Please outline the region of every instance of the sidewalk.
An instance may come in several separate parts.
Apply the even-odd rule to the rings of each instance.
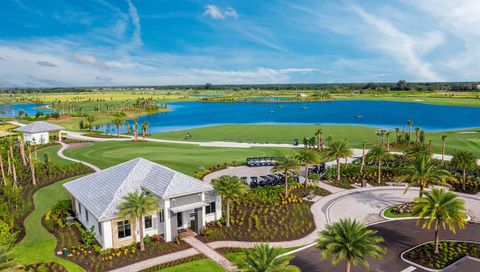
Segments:
[[[183,241],[184,241],[203,254],[217,263],[222,267],[228,271],[234,271],[238,268],[234,265],[227,259],[212,248],[210,247],[193,236],[189,236],[191,237],[184,238]]]

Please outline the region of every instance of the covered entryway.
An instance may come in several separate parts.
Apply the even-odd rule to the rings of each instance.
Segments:
[[[202,201],[194,203],[175,207],[169,208],[172,213],[172,237],[176,237],[183,238],[191,236],[201,232],[201,231],[204,226],[204,220],[203,211],[204,207],[208,206],[209,204],[205,202]]]

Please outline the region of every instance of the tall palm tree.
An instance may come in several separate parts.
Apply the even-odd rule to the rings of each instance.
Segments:
[[[361,159],[360,174],[362,174],[365,166],[365,162],[366,148],[367,142],[365,141],[363,141],[362,146],[362,155]]]
[[[296,170],[298,170],[299,166],[298,160],[294,158],[290,157],[285,157],[277,162],[274,166],[271,171],[274,172],[281,172],[284,174],[285,178],[285,196],[289,195],[288,194],[288,175],[289,171]]]
[[[406,173],[398,178],[398,181],[403,182],[407,182],[408,184],[405,193],[411,186],[420,186],[419,194],[419,198],[423,196],[424,189],[432,185],[448,185],[447,182],[449,180],[453,180],[452,175],[448,171],[443,169],[433,160],[429,157],[419,155],[410,160],[406,169]]]
[[[245,187],[242,181],[239,177],[225,175],[213,180],[212,179],[212,184],[215,191],[222,196],[222,197],[226,202],[226,226],[229,227],[230,225],[230,201],[235,197],[241,194],[245,189]]]
[[[398,128],[395,128],[395,141],[398,145],[399,141],[400,133],[400,128],[396,127]]]
[[[378,164],[378,172],[377,181],[380,185],[381,181],[381,164],[384,162],[393,158],[392,154],[390,154],[388,150],[382,146],[373,146],[369,151],[366,156],[366,160],[369,162]]]
[[[446,147],[446,141],[447,135],[443,135],[441,136],[442,142],[442,154],[441,161],[443,165],[444,162],[445,153]]]
[[[431,158],[432,154],[432,150],[426,144],[422,143],[419,143],[415,144],[411,147],[407,149],[405,153],[407,157],[407,158],[411,159],[416,157],[421,156],[429,158]]]
[[[410,146],[411,140],[411,133],[413,124],[413,120],[407,120],[407,124],[409,128],[408,133],[409,137],[408,142],[408,146]]]
[[[351,149],[349,148],[348,143],[348,142],[344,140],[345,141],[335,141],[330,144],[328,148],[324,150],[325,157],[336,160],[337,173],[337,177],[336,180],[339,181],[341,176],[340,161],[341,158],[346,158],[351,157],[353,153]]]
[[[288,264],[293,257],[294,256],[288,255],[281,256],[281,250],[275,247],[271,247],[267,244],[257,244],[252,248],[246,250],[245,256],[241,261],[239,265],[242,271],[251,272],[300,272],[300,269],[298,267]]]
[[[133,127],[134,133],[134,141],[137,142],[138,140],[138,119],[136,119],[135,118]]]
[[[358,222],[354,219],[340,219],[340,221],[331,225],[329,225],[319,233],[319,238],[317,241],[317,247],[321,252],[322,258],[325,259],[332,256],[332,262],[334,265],[339,263],[340,261],[345,260],[345,272],[351,272],[351,265],[357,265],[359,261],[368,268],[368,264],[367,257],[372,257],[376,259],[381,259],[386,250],[376,244],[383,242],[383,238],[377,235],[376,236],[377,231],[367,229],[366,226]]]
[[[317,129],[316,133],[315,131],[315,136],[317,136],[317,138],[318,150],[322,151],[323,149],[323,134],[322,129]]]
[[[37,184],[36,180],[35,167],[35,162],[33,157],[32,156],[32,148],[30,144],[27,148],[28,154],[28,158],[30,170],[31,172],[32,183],[35,187]]]
[[[113,124],[115,125],[117,133],[117,137],[121,136],[120,135],[120,126],[124,123],[124,119],[121,117],[117,117],[119,116],[115,117],[112,121]]]
[[[387,150],[390,150],[390,136],[391,132],[387,130],[387,132],[385,134],[386,139],[387,143]]]
[[[119,213],[118,214],[120,218],[125,218],[135,222],[139,221],[140,246],[140,250],[143,251],[145,250],[143,230],[143,219],[145,215],[149,215],[158,210],[159,208],[158,203],[155,197],[151,194],[145,191],[138,191],[127,194],[129,195],[123,197],[123,202],[118,205]],[[135,242],[136,240],[136,235],[134,234]]]
[[[145,138],[148,131],[149,123],[148,121],[144,121],[141,126],[142,134],[143,141],[145,141]]]
[[[25,156],[25,146],[24,142],[23,133],[19,132],[18,137],[18,142],[19,146],[20,154],[22,161],[23,165],[25,165],[27,164]]]
[[[416,136],[415,140],[415,144],[417,144],[419,141],[420,133],[421,129],[420,127],[416,127],[415,130],[415,136]]]
[[[95,115],[94,115],[90,113],[91,114],[88,114],[86,118],[87,124],[88,130],[89,128],[89,133],[92,133],[93,126],[93,122],[94,123],[96,119]]]
[[[6,185],[6,176],[4,166],[3,154],[5,149],[3,143],[0,146],[0,169],[2,177],[2,182],[3,180],[4,185]]]
[[[435,229],[435,253],[439,253],[440,229],[441,225],[445,230],[447,225],[450,231],[455,234],[456,228],[463,229],[466,223],[467,218],[466,213],[465,204],[463,200],[459,199],[457,195],[451,192],[447,192],[442,188],[433,188],[431,191],[426,193],[424,197],[417,198],[413,207],[412,214],[421,218],[417,222],[418,225],[423,220],[422,228],[430,229],[433,222]]]
[[[455,167],[457,167],[461,169],[463,173],[462,174],[462,187],[463,191],[465,191],[466,179],[466,172],[477,167],[477,160],[475,156],[472,152],[464,150],[460,150],[455,152],[451,161],[451,164]]]
[[[296,156],[296,159],[301,162],[305,164],[305,180],[304,184],[306,188],[307,187],[308,181],[308,168],[310,164],[314,164],[319,163],[320,159],[319,154],[315,151],[311,149],[301,149]]]

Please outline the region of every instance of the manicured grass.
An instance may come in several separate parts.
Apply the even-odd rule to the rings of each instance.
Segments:
[[[225,257],[230,260],[230,261],[236,265],[239,265],[241,261],[241,260],[244,256],[244,254],[247,249],[243,249],[237,252],[230,252],[225,254]],[[280,248],[280,253],[283,254],[294,250],[298,248],[299,247],[292,247],[290,248]]]
[[[304,136],[309,136],[313,137],[317,128],[321,128],[326,142],[326,137],[331,136],[335,139],[348,139],[352,147],[361,149],[363,141],[367,141],[369,145],[376,144],[378,139],[375,134],[377,128],[361,126],[333,125],[226,125],[222,125],[170,132],[153,134],[149,137],[172,140],[184,140],[186,133],[189,132],[193,135],[188,141],[224,141],[258,143],[293,143],[294,139],[302,140]],[[434,152],[441,153],[442,145],[441,135],[447,135],[447,139],[446,154],[453,154],[455,150],[470,150],[480,157],[480,129],[469,129],[462,131],[434,132],[426,132],[425,137],[426,141],[431,139],[434,147]],[[393,142],[395,137],[395,131],[393,130],[390,136],[390,141]]]
[[[238,163],[244,163],[247,157],[264,156],[282,156],[286,154],[292,154],[296,151],[286,148],[232,148],[200,147],[195,145],[145,142],[138,142],[124,141],[120,142],[112,141],[107,142],[95,142],[89,147],[74,149],[69,149],[64,153],[68,156],[89,162],[101,168],[106,168],[134,158],[141,157],[148,159],[189,175],[193,175],[195,171],[199,166],[210,167],[218,164],[223,165],[224,161],[230,164],[235,160]]]
[[[390,218],[401,218],[412,217],[412,214],[407,212],[400,214],[392,211],[394,207],[390,207],[384,211],[384,216]]]
[[[44,162],[44,158],[45,154],[49,155],[53,163],[60,166],[64,166],[74,164],[76,163],[74,162],[60,158],[57,154],[58,150],[62,147],[59,145],[56,145],[52,146],[46,147],[36,151],[36,157],[39,161]]]
[[[5,124],[0,124],[0,137],[9,136],[7,135],[13,134],[15,133],[12,133],[12,130],[18,127],[7,123]]]
[[[199,259],[201,260],[196,260],[194,261],[163,269],[156,271],[159,272],[193,272],[191,271],[200,272],[222,272],[225,270],[212,260],[208,259]]]
[[[469,93],[455,93],[453,97],[447,97],[453,93],[425,93],[417,94],[410,92],[394,92],[396,93],[381,94],[377,95],[371,94],[340,95],[334,95],[334,98],[338,100],[377,100],[381,101],[404,102],[415,102],[420,103],[441,105],[464,106],[471,106],[480,107],[480,100],[477,96],[479,94]]]
[[[69,199],[69,195],[62,185],[76,177],[61,181],[41,189],[36,192],[33,198],[34,199],[35,209],[24,221],[26,233],[26,235],[22,241],[13,248],[13,257],[15,261],[24,264],[31,264],[41,262],[56,262],[61,264],[70,271],[84,271],[82,268],[55,255],[56,240],[54,236],[47,231],[41,224],[41,218],[60,200]]]

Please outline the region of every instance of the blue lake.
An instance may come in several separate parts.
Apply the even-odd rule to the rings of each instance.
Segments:
[[[204,126],[227,124],[253,124],[257,123],[272,124],[327,124],[358,125],[388,128],[402,127],[406,125],[406,120],[414,120],[414,126],[420,126],[428,131],[449,130],[480,127],[480,107],[471,107],[432,105],[410,102],[360,101],[330,101],[326,102],[258,103],[249,102],[239,103],[226,103],[186,102],[168,103],[170,112],[141,117],[138,122],[148,121],[150,125],[150,132],[160,132],[178,130]],[[102,130],[114,133],[115,129],[113,125],[103,125]]]
[[[54,110],[45,109],[40,107],[44,107],[48,105],[46,104],[13,104],[15,105],[10,105],[7,113],[4,114],[7,116],[11,116],[12,114],[12,110],[15,115],[18,116],[18,114],[19,110],[23,110],[26,114],[31,115],[35,115],[37,112],[50,113]],[[6,110],[3,106],[0,109]]]

